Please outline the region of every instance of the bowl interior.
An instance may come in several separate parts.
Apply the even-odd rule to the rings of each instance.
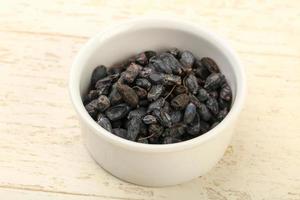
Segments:
[[[226,51],[222,45],[216,43],[212,37],[208,37],[205,32],[195,32],[191,29],[183,27],[174,27],[154,25],[152,26],[133,26],[127,27],[120,27],[116,30],[109,31],[91,41],[90,42],[88,51],[85,52],[83,65],[79,70],[79,87],[81,96],[85,95],[89,86],[92,72],[95,67],[101,64],[109,67],[140,52],[147,50],[152,50],[159,51],[174,47],[176,47],[181,50],[189,50],[194,54],[196,58],[209,57],[213,58],[219,66],[221,71],[225,76],[231,87],[233,94],[233,104],[235,99],[237,87],[237,79],[235,69],[226,53]]]

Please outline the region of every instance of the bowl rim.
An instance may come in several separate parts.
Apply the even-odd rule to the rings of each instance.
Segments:
[[[165,18],[152,17],[150,18],[143,18],[125,21],[111,26],[100,32],[93,37],[84,45],[76,56],[74,61],[71,67],[69,79],[69,94],[71,98],[71,101],[81,121],[82,121],[97,135],[111,143],[130,150],[142,152],[159,152],[157,153],[179,151],[184,149],[188,149],[203,144],[216,137],[228,126],[235,120],[241,111],[244,104],[246,93],[246,80],[245,69],[237,55],[225,40],[205,28],[197,26],[189,22]],[[86,59],[85,54],[92,52],[95,47],[99,45],[108,38],[114,37],[117,34],[121,34],[127,31],[132,31],[132,29],[136,29],[151,28],[170,28],[188,32],[195,34],[213,44],[222,51],[226,58],[230,61],[231,65],[235,65],[234,70],[237,85],[236,86],[236,91],[235,100],[227,116],[215,127],[204,134],[189,140],[172,144],[146,144],[130,141],[117,136],[111,133],[100,126],[91,118],[85,109],[80,94],[80,77],[79,70],[83,65]]]

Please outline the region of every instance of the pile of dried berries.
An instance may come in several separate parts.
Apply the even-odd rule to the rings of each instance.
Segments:
[[[180,142],[194,138],[205,133],[217,125],[227,114],[230,109],[232,98],[231,90],[224,76],[219,70],[218,66],[211,58],[205,57],[199,60],[195,58],[191,52],[187,51],[180,51],[175,48],[159,54],[153,51],[145,51],[127,60],[116,67],[108,68],[102,65],[97,67],[92,73],[90,89],[84,99],[84,105],[90,116],[101,126],[112,133],[125,139],[142,143],[159,144],[167,144]]]

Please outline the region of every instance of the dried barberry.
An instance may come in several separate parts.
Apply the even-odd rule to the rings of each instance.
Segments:
[[[208,57],[205,57],[201,59],[201,63],[211,72],[214,73],[218,73],[219,71],[218,65],[216,64],[214,60]]]
[[[97,67],[93,70],[91,78],[91,85],[95,85],[96,82],[101,79],[107,76],[107,70],[105,66],[101,65]]]
[[[193,103],[189,103],[186,108],[185,110],[184,117],[184,122],[188,124],[192,122],[194,119],[197,113],[196,111],[196,107]]]
[[[141,119],[142,118],[135,117],[131,119],[130,119],[127,126],[128,126],[127,131],[127,139],[132,140],[130,141],[135,141],[140,131],[140,127],[142,122]]]
[[[211,97],[210,96],[206,102],[206,105],[209,110],[215,115],[217,115],[219,112],[219,107],[218,102],[215,98]]]
[[[183,67],[182,65],[172,54],[168,53],[162,53],[161,55],[160,53],[160,58],[165,66],[167,66],[167,68],[170,68],[174,74],[181,74],[182,72],[182,67]]]
[[[231,100],[232,96],[231,90],[228,84],[224,84],[221,89],[220,94],[220,98],[225,99],[223,100],[229,101]]]
[[[185,85],[189,90],[192,94],[197,94],[197,93],[199,89],[199,84],[198,86],[197,78],[192,74],[191,74],[185,78]]]
[[[153,56],[155,57],[152,57],[149,61],[154,67],[157,72],[160,72],[170,74],[172,73],[172,70],[170,66],[165,64],[163,60],[158,56]]]
[[[211,58],[205,57],[200,60],[195,58],[191,52],[187,51],[181,52],[175,48],[168,51],[157,53],[153,51],[148,51],[142,52],[130,58],[107,69],[103,66],[96,67],[92,74],[90,89],[83,98],[84,105],[90,116],[101,126],[107,130],[120,137],[133,141],[146,144],[169,144],[192,139],[207,132],[214,127],[225,118],[229,111],[232,101],[232,92],[223,74],[221,74],[217,65]]]
[[[121,84],[117,84],[116,88],[117,88],[118,91],[121,95],[124,101],[132,107],[136,107],[138,104],[139,100],[138,96],[135,91],[135,90],[128,86],[129,85]]]
[[[164,87],[163,85],[153,85],[148,93],[147,98],[150,101],[154,101],[158,99],[162,94],[163,93]]]
[[[224,75],[223,75],[219,73],[212,73],[212,74],[208,76],[205,82],[204,88],[210,90],[210,91],[213,90],[218,89],[220,87],[224,80]]]
[[[98,116],[97,122],[100,126],[110,132],[112,131],[112,126],[109,119],[103,116],[99,117]]]
[[[134,63],[131,63],[129,67],[128,67],[124,73],[123,80],[127,82],[127,83],[131,83],[134,82],[135,79],[139,73],[141,67],[138,65]]]
[[[183,66],[183,70],[187,72],[191,71],[192,69],[193,64],[195,59],[192,53],[188,51],[183,51],[181,54],[181,56],[180,61]]]
[[[189,102],[189,96],[186,94],[182,94],[178,95],[174,98],[171,101],[171,106],[175,108],[176,109],[181,110],[185,108]]]
[[[118,120],[124,118],[128,113],[130,109],[130,108],[127,104],[123,103],[121,104],[119,104],[114,106],[107,109],[105,113],[108,118],[112,121]]]

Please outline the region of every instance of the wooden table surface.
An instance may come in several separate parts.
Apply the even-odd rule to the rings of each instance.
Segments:
[[[252,199],[293,200],[300,200],[300,2],[296,0],[292,1],[241,1],[237,0],[223,1],[159,1],[74,0],[70,1],[56,0],[49,1],[7,0],[0,0],[0,199],[6,200],[25,199],[93,200],[116,199],[154,199],[185,199],[248,200]],[[75,55],[88,39],[107,25],[130,18],[137,18],[142,15],[159,15],[185,19],[207,27],[229,40],[230,44],[235,48],[247,68],[248,96],[247,101],[237,126],[237,132],[223,158],[214,169],[204,176],[181,185],[163,188],[151,188],[136,186],[119,180],[101,169],[91,158],[83,145],[77,119],[69,99],[67,87],[69,69]]]

